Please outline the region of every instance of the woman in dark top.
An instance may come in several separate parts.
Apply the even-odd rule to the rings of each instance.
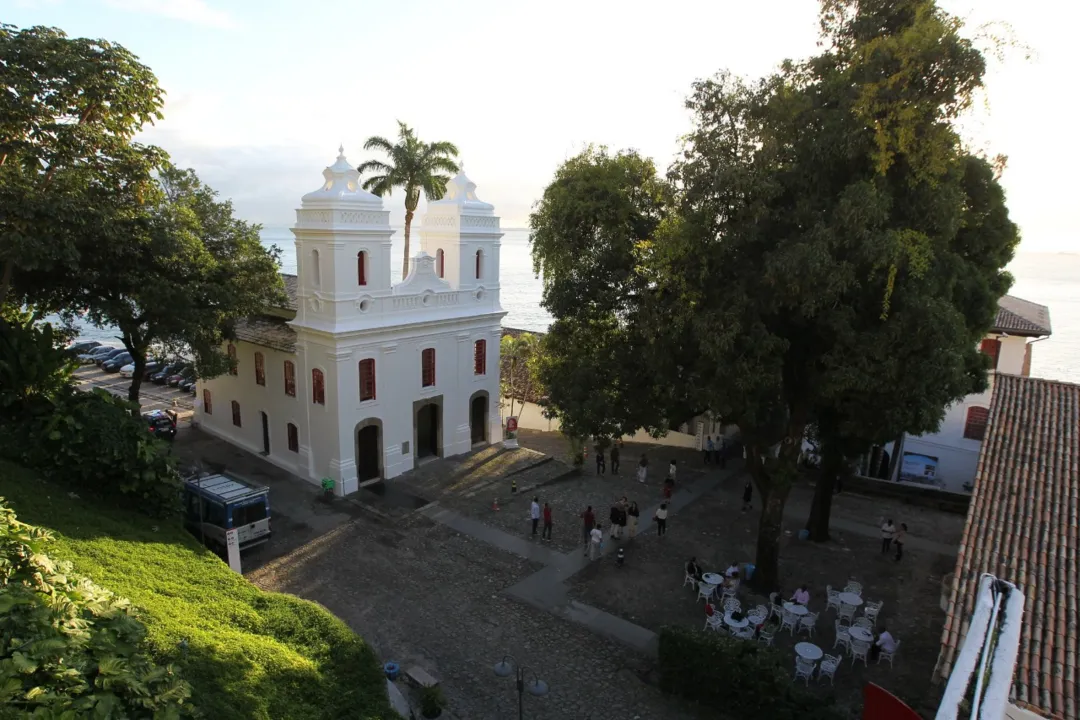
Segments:
[[[636,502],[631,502],[627,510],[628,522],[628,537],[632,538],[636,535],[639,521],[640,512]]]

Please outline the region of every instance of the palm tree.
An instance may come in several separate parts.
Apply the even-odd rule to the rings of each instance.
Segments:
[[[363,188],[380,197],[389,196],[395,187],[404,187],[405,201],[404,254],[402,276],[403,280],[408,275],[411,223],[418,205],[422,190],[428,201],[441,199],[450,176],[442,173],[457,173],[460,169],[455,161],[458,154],[457,146],[449,142],[438,142],[426,143],[417,138],[415,131],[398,120],[399,130],[398,142],[392,143],[382,136],[371,136],[364,144],[364,150],[379,150],[387,156],[388,161],[370,160],[361,164],[357,169],[361,174],[376,173],[363,181]]]

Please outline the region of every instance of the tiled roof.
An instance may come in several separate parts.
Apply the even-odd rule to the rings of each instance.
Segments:
[[[973,609],[980,574],[986,572],[1014,583],[1025,593],[1025,609],[1015,676],[1016,699],[1055,717],[1076,720],[1079,679],[1077,663],[1080,644],[1078,594],[1080,475],[1080,385],[998,373],[975,481],[975,486],[961,544],[942,639],[942,652],[937,666],[941,677],[947,677],[966,633]]]
[[[236,322],[235,331],[237,339],[269,348],[291,353],[295,352],[296,333],[284,320],[261,317],[250,317]]]
[[[1051,334],[1051,327],[1049,310],[1046,306],[1028,301],[1009,295],[1005,295],[998,300],[998,311],[991,331],[1023,335],[1045,336]]]
[[[286,294],[288,298],[288,303],[287,308],[296,311],[298,307],[297,299],[298,295],[298,281],[297,276],[293,274],[281,273],[285,288]]]

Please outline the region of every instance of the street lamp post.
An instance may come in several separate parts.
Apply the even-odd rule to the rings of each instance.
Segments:
[[[522,665],[511,655],[504,655],[503,659],[493,667],[496,676],[505,678],[515,676],[518,696],[519,712],[518,716],[519,720],[523,720],[523,698],[524,692],[527,688],[529,693],[540,698],[548,693],[548,685],[532,673],[533,678],[528,684],[524,681],[530,670]],[[507,659],[514,661],[512,665]]]

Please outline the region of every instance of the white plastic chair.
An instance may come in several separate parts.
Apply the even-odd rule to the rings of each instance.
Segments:
[[[771,646],[775,636],[776,630],[771,628],[762,628],[758,636],[759,642]]]
[[[856,610],[855,606],[844,604],[842,604],[838,616],[838,621],[844,621],[846,620],[849,625],[852,624]]]
[[[715,586],[709,584],[702,581],[703,582],[698,583],[698,594],[696,599],[705,599],[707,603],[715,591]]]
[[[849,628],[841,624],[839,620],[835,621],[836,637],[833,648],[834,650],[839,645],[843,646],[847,652],[850,652],[852,640],[849,633]]]
[[[747,617],[752,627],[756,627],[765,623],[767,619],[768,615],[767,611],[763,613],[758,607],[748,612]]]
[[[872,632],[873,630],[873,625],[870,620],[864,617],[855,618],[851,625],[854,627],[860,627]]]
[[[711,615],[706,614],[704,630],[712,629],[716,631],[723,629],[723,620],[721,615],[714,611],[715,612]]]
[[[855,664],[856,660],[861,659],[864,661],[864,666],[866,666],[868,662],[867,658],[870,648],[870,643],[852,638],[850,651],[853,665]]]
[[[815,668],[814,662],[798,657],[796,659],[796,667],[794,681],[801,677],[804,678],[804,684],[808,685],[808,683],[812,676]]]
[[[765,617],[768,617],[769,613],[769,610],[767,606],[763,604],[760,604],[748,611],[748,614],[757,615]]]
[[[863,612],[865,617],[875,626],[880,612],[885,601],[879,601],[877,602],[867,602],[864,607]]]
[[[819,616],[819,613],[808,613],[799,619],[799,626],[798,630],[800,633],[806,631],[813,638],[816,622]]]
[[[843,659],[839,656],[834,656],[826,654],[820,662],[818,673],[818,678],[820,683],[827,676],[830,680],[830,684],[834,685],[834,675]]]
[[[725,598],[722,603],[723,605],[724,611],[728,613],[741,611],[741,604],[739,600],[735,598]]]
[[[736,598],[738,587],[738,581],[733,581],[729,583],[725,583],[722,587],[722,598]]]
[[[770,618],[782,618],[783,613],[784,611],[782,605],[776,604],[770,604]]]
[[[782,614],[782,621],[780,630],[782,631],[784,628],[788,628],[794,637],[798,623],[798,620],[794,614],[784,610]]]
[[[862,592],[862,585],[856,581],[850,580],[844,588],[844,592],[849,592],[861,596]]]
[[[840,606],[839,591],[833,590],[830,584],[826,586],[827,594],[827,602],[826,613],[829,609],[833,609],[839,612]]]
[[[886,652],[883,648],[880,652],[878,658],[878,665],[883,659],[887,659],[892,667],[895,654],[897,653],[901,644],[901,641],[897,640],[892,652]]]
[[[734,636],[739,639],[750,640],[754,639],[755,629],[753,625],[749,625],[746,627],[738,630],[734,632]]]
[[[696,578],[692,575],[690,573],[686,572],[684,567],[684,587],[688,585],[696,588],[698,582]]]

